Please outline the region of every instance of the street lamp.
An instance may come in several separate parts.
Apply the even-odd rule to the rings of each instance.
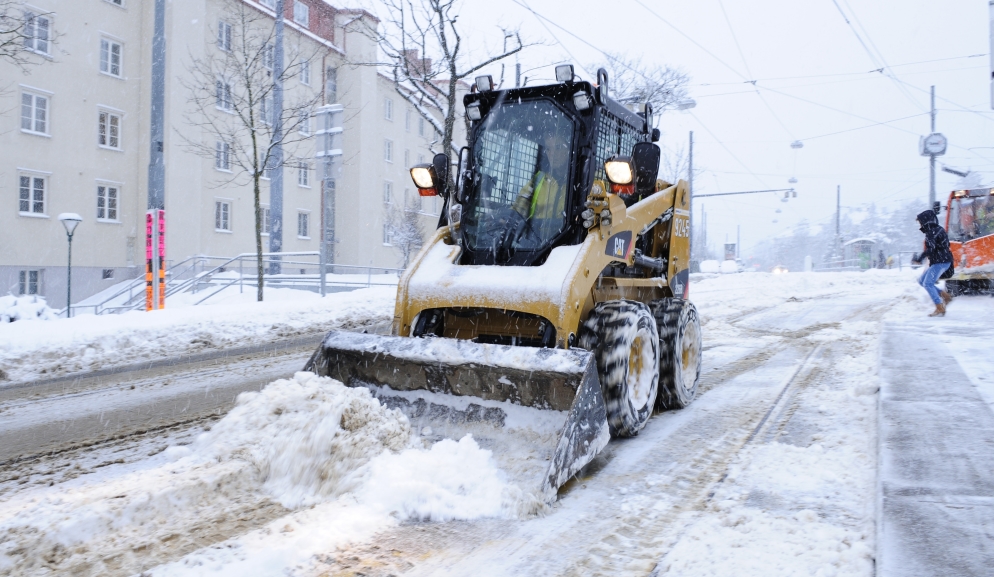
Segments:
[[[58,218],[64,226],[66,230],[68,241],[68,257],[67,280],[67,318],[71,317],[71,248],[73,235],[75,229],[82,220],[81,216],[75,213],[61,213]]]
[[[688,98],[675,103],[678,110],[687,110],[695,108],[697,103],[694,99]]]

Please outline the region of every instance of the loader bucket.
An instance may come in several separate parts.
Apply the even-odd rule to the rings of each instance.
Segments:
[[[586,351],[483,344],[449,338],[410,338],[331,331],[303,369],[339,380],[348,386],[367,387],[386,406],[402,410],[411,422],[413,429],[429,440],[472,435],[481,447],[491,450],[499,464],[526,483],[525,490],[538,490],[542,500],[554,500],[558,488],[590,461],[610,440],[605,408],[593,355]]]

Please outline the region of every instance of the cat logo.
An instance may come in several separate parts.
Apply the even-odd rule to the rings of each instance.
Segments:
[[[607,239],[607,244],[605,254],[618,259],[627,260],[632,247],[632,239],[633,233],[630,231],[624,231],[614,235]]]

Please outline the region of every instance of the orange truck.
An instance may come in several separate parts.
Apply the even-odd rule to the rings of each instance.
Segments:
[[[965,294],[994,294],[994,187],[981,189],[957,190],[951,192],[946,207],[946,229],[954,259],[955,273],[946,283],[946,288],[952,295]]]

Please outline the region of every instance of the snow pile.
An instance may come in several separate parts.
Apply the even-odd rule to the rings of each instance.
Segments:
[[[716,260],[705,260],[700,262],[700,273],[721,273],[721,263]]]
[[[232,411],[188,447],[171,447],[158,456],[129,470],[107,470],[63,484],[58,493],[42,488],[23,491],[0,504],[0,569],[22,574],[44,567],[62,572],[111,572],[101,559],[113,559],[118,573],[122,566],[134,571],[198,550],[205,530],[212,535],[242,535],[244,525],[257,526],[271,520],[280,528],[306,525],[291,552],[281,554],[302,559],[407,520],[442,520],[517,515],[521,490],[507,482],[489,452],[480,448],[472,437],[441,441],[426,448],[422,439],[412,434],[407,418],[399,411],[385,408],[364,388],[349,388],[329,378],[299,371],[293,378],[275,381],[260,392],[243,393]],[[222,547],[246,555],[240,544],[254,543],[272,532],[272,526],[230,540]],[[273,574],[262,565],[244,574]],[[184,562],[173,565],[181,575],[192,567]],[[203,559],[196,553],[186,560],[198,566]]]
[[[444,439],[434,444],[428,451],[410,449],[397,454],[385,453],[371,462],[365,479],[356,495],[359,502],[406,519],[441,521],[482,517],[514,517],[522,494],[521,490],[507,483],[502,472],[497,469],[490,451],[481,449],[470,435],[458,441]]]
[[[221,461],[240,459],[250,462],[265,480],[265,488],[279,502],[289,508],[312,504],[343,492],[342,481],[357,469],[384,451],[401,451],[411,442],[411,432],[407,419],[400,411],[386,409],[364,388],[349,388],[334,380],[299,371],[293,378],[275,381],[259,392],[247,392],[239,395],[236,406],[210,432],[203,434],[190,449],[192,453]],[[346,483],[344,489],[351,488],[355,483]]]
[[[118,315],[80,316],[43,323],[0,323],[0,387],[4,378],[14,382],[27,381],[67,374],[234,347],[258,345],[299,336],[320,334],[333,329],[352,329],[371,328],[391,321],[396,292],[393,286],[330,294],[326,298],[179,308],[148,312],[136,311]]]
[[[36,295],[29,295],[21,296],[7,295],[0,298],[0,324],[26,320],[51,320],[56,318],[56,311],[47,306],[45,299]]]
[[[740,268],[738,263],[733,260],[726,260],[721,262],[720,269],[721,273],[725,274],[734,273],[740,272]]]

